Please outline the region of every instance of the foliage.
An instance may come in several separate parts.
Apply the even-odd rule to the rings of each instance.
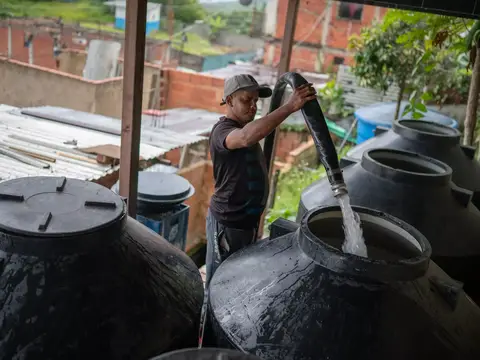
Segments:
[[[400,10],[389,10],[383,19],[382,28],[385,29],[399,22],[401,22],[409,26],[409,30],[398,37],[398,43],[408,46],[415,43],[424,42],[427,50],[438,45],[442,46],[447,38],[450,50],[454,51],[459,50],[463,52],[467,50],[465,44],[464,37],[474,23],[473,20],[448,16],[438,15],[421,12],[416,12]]]
[[[195,33],[187,32],[188,41],[183,46],[183,52],[200,56],[217,55],[224,54],[223,50],[212,45],[209,40],[203,38]],[[82,22],[80,26],[90,29],[95,29],[101,31],[119,33],[123,33],[123,30],[117,29],[110,25],[103,25],[98,23]],[[169,36],[167,32],[160,31],[151,34],[149,37],[160,40],[168,40]],[[182,50],[181,40],[183,35],[180,33],[173,38],[173,48],[180,50]]]
[[[477,58],[477,52],[480,47],[480,20],[475,21],[452,17],[410,12],[404,11],[393,10],[388,12],[384,20],[385,28],[399,21],[409,24],[412,30],[402,35],[397,42],[408,46],[411,42],[420,39],[424,40],[425,48],[426,52],[432,53],[431,49],[443,49],[451,53],[462,54],[469,53],[469,61],[467,65],[467,69],[472,68],[472,78],[468,92],[467,113],[464,125],[464,144],[469,145],[474,141],[474,130],[476,125],[476,121],[479,93],[480,90],[478,86],[480,79],[480,64]],[[459,73],[456,80],[461,80],[465,73]],[[453,87],[451,83],[448,91]],[[465,83],[461,81],[462,86]],[[458,56],[456,60],[460,60]]]
[[[1,14],[18,17],[41,18],[39,17],[50,18],[61,18],[65,22],[73,22],[90,21],[104,23],[113,22],[114,17],[108,7],[97,1],[91,1],[83,0],[72,3],[68,3],[59,1],[38,1],[31,0],[27,1],[13,0],[0,0]]]
[[[173,0],[173,6],[175,21],[179,21],[185,24],[191,24],[198,20],[203,20],[205,17],[205,10],[201,5],[198,0]],[[168,0],[150,0],[151,2],[158,3],[162,4],[162,13],[167,15],[168,5]]]
[[[324,167],[320,166],[319,168],[315,169],[296,167],[287,172],[280,175],[278,181],[274,206],[268,213],[266,217],[266,223],[270,224],[278,218],[280,217],[294,221],[296,217],[302,191],[308,186],[314,182],[324,177],[326,174]],[[339,155],[340,158],[349,151],[350,147],[346,146]]]
[[[318,97],[321,105],[327,114],[332,115],[338,115],[342,117],[346,117],[353,114],[353,109],[346,106],[344,96],[344,91],[343,87],[335,82],[335,80],[331,80],[322,88],[318,92]]]
[[[381,28],[385,29],[401,21],[409,26],[409,30],[398,37],[397,43],[409,48],[415,43],[423,44],[424,54],[420,61],[429,63],[425,70],[430,81],[421,80],[427,83],[418,83],[419,78],[415,78],[417,83],[412,86],[424,86],[431,96],[427,96],[439,104],[464,102],[468,94],[470,75],[466,69],[462,54],[468,50],[464,38],[473,21],[454,17],[398,10],[389,10],[386,15]],[[426,92],[416,94],[416,101]]]
[[[356,51],[355,58],[355,65],[352,69],[353,73],[359,80],[360,85],[377,89],[385,92],[394,83],[401,84],[407,81],[409,75],[412,71],[421,51],[418,47],[409,48],[397,45],[396,40],[400,35],[406,31],[407,27],[401,23],[397,23],[384,29],[380,26],[374,26],[370,28],[364,28],[361,32],[360,36],[352,36],[349,43],[349,48]]]
[[[251,30],[252,24],[252,11],[233,11],[231,12],[218,12],[213,14],[214,17],[221,17],[225,22],[225,26],[230,32],[245,35],[249,35]]]
[[[216,15],[218,16],[213,16],[208,18],[208,24],[210,25],[211,31],[211,39],[212,41],[216,39],[216,37],[220,31],[226,27],[227,23],[225,19],[220,16]]]
[[[397,111],[396,118],[398,115],[398,109],[404,93],[409,88],[411,88],[410,83],[413,79],[417,79],[423,75],[421,70],[425,70],[425,65],[423,61],[419,61],[423,56],[423,47],[420,42],[411,43],[409,47],[396,42],[401,35],[409,30],[409,26],[402,22],[396,22],[387,27],[382,27],[381,24],[369,28],[363,29],[360,36],[351,37],[349,47],[356,51],[355,58],[355,65],[352,71],[359,81],[360,85],[370,87],[385,92],[395,83],[399,86],[399,94],[397,102]]]
[[[426,104],[433,101],[439,105],[447,103],[455,103],[464,102],[468,94],[469,74],[462,65],[463,59],[460,54],[466,50],[461,31],[465,32],[468,24],[465,20],[444,16],[398,10],[389,10],[381,23],[371,29],[362,31],[363,38],[351,38],[350,47],[359,51],[356,55],[357,66],[352,70],[360,80],[361,84],[385,91],[394,83],[399,84],[401,92],[398,101],[403,97],[404,93],[409,95],[409,105],[404,109],[403,116],[408,114],[415,119],[423,117],[426,110]],[[448,37],[452,39],[445,42]]]
[[[268,213],[266,218],[268,225],[279,217],[294,221],[296,216],[302,191],[309,185],[315,181],[322,178],[326,175],[324,168],[321,167],[317,169],[297,168],[293,168],[289,171],[280,175],[278,181],[274,206]]]

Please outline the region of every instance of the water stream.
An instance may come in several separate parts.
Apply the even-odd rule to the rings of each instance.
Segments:
[[[354,212],[350,204],[350,199],[347,193],[342,195],[338,196],[339,205],[340,205],[343,217],[343,224],[345,236],[345,240],[342,246],[342,250],[346,253],[357,255],[357,256],[368,257],[366,244],[363,235],[359,217],[357,213]]]

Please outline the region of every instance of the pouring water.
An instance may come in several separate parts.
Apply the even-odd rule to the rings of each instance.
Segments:
[[[337,196],[343,217],[343,224],[345,236],[345,240],[342,246],[342,250],[346,253],[352,254],[363,257],[368,257],[366,244],[363,235],[359,217],[353,210],[350,204],[350,199],[347,193]]]

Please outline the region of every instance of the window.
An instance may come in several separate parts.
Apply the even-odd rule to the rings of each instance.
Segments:
[[[344,2],[339,2],[338,4],[337,2],[338,10],[338,18],[342,19],[351,20],[355,20],[359,21],[362,19],[363,9],[363,5]]]
[[[342,65],[344,64],[344,60],[346,60],[342,57],[339,57],[335,56],[333,60],[334,65]]]

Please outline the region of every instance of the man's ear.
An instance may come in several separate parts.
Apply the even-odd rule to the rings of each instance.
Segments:
[[[232,96],[230,95],[231,96],[227,96],[226,100],[226,104],[231,107],[233,106],[232,100]]]

